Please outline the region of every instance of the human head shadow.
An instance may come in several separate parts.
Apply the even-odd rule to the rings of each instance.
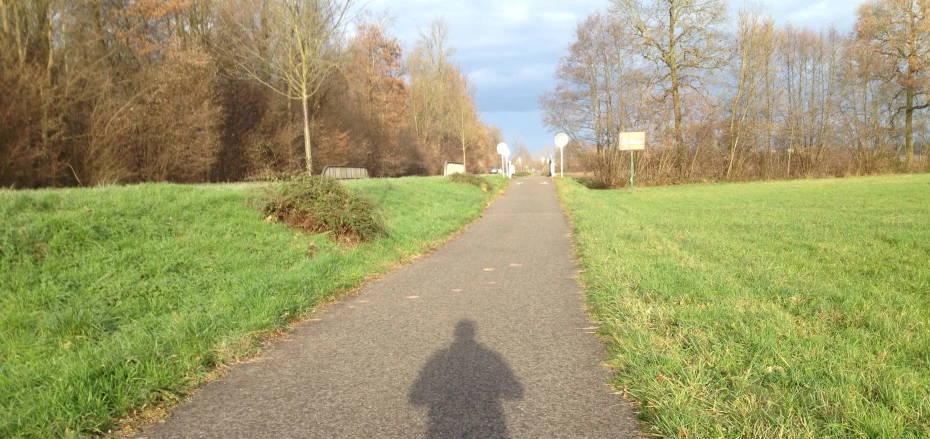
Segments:
[[[461,320],[455,328],[455,339],[451,345],[433,354],[420,372],[409,394],[409,402],[415,405],[428,407],[429,424],[426,437],[431,438],[507,438],[507,428],[502,406],[502,399],[523,399],[523,387],[501,355],[478,343],[475,339],[476,327],[472,320]]]

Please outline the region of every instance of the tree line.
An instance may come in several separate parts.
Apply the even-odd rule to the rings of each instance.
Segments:
[[[658,183],[703,180],[739,180],[873,174],[887,172],[929,171],[927,115],[930,57],[930,0],[869,0],[858,7],[854,29],[846,35],[832,28],[816,30],[788,25],[780,27],[759,6],[740,10],[734,24],[724,0],[612,0],[607,10],[594,13],[577,25],[576,37],[556,68],[557,86],[539,97],[544,124],[572,136],[571,150],[595,176],[598,185],[617,188],[628,178],[629,154],[617,150],[618,132],[647,131],[647,147],[637,164],[636,174]]]
[[[408,54],[399,40],[390,34],[390,19],[362,9],[351,0],[0,0],[0,185],[7,187],[84,186],[155,181],[194,182],[266,178],[283,173],[320,172],[325,165],[363,166],[378,177],[441,173],[444,161],[465,161],[469,169],[484,169],[498,162],[493,148],[501,139],[500,130],[480,122],[468,77],[454,61],[446,24],[439,19],[423,29]]]

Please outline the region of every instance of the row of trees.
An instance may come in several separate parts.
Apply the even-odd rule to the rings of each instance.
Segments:
[[[453,61],[445,24],[438,20],[425,29],[409,55],[389,32],[389,20],[360,10],[349,0],[0,0],[0,151],[0,185],[19,187],[90,185],[152,181],[233,181],[279,172],[319,172],[326,164],[363,166],[376,176],[442,173],[443,161],[466,161],[470,168],[485,168],[497,162],[493,147],[500,141],[500,132],[479,122],[468,78]]]
[[[930,169],[925,152],[928,139],[927,119],[920,111],[928,106],[930,52],[930,0],[869,0],[860,6],[854,31],[845,36],[833,28],[817,31],[788,25],[780,29],[759,7],[740,11],[736,23],[730,23],[724,0],[613,0],[608,12],[597,12],[578,25],[575,39],[556,71],[558,86],[540,97],[544,123],[573,137],[573,150],[593,169],[600,185],[615,187],[627,179],[629,158],[616,150],[618,132],[647,131],[649,147],[639,162],[637,173],[657,181],[776,178],[855,174]]]

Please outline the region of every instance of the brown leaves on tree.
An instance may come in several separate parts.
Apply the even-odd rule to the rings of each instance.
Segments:
[[[304,173],[309,162],[316,173],[326,165],[366,166],[374,177],[440,173],[442,162],[462,160],[462,143],[451,122],[424,126],[423,114],[437,118],[451,113],[441,106],[418,107],[411,91],[431,89],[434,98],[446,103],[462,95],[462,71],[446,55],[445,64],[429,66],[429,75],[410,77],[402,43],[392,36],[385,20],[368,18],[350,37],[347,32],[350,15],[342,14],[353,0],[325,0],[312,4],[307,0],[137,0],[132,2],[27,0],[0,3],[0,155],[0,185],[18,187],[89,185],[151,181],[231,181],[254,176]],[[463,101],[468,123],[468,160],[483,169],[496,162],[489,130],[478,121],[470,94]],[[278,62],[308,56],[289,70]]]

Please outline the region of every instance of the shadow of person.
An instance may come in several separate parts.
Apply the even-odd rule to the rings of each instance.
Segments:
[[[426,438],[507,438],[506,423],[501,402],[503,398],[518,400],[523,397],[523,386],[515,377],[510,367],[500,355],[475,341],[475,323],[469,320],[462,320],[456,326],[455,339],[452,345],[435,353],[422,369],[409,394],[410,403],[428,407],[429,424]]]

